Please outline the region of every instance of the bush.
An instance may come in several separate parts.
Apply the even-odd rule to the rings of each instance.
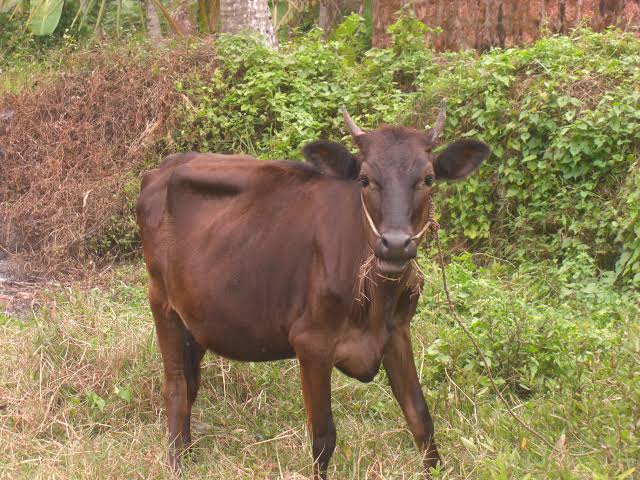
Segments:
[[[179,85],[179,90],[190,99],[184,107],[175,141],[181,148],[212,151],[221,153],[243,151],[264,158],[300,158],[302,147],[308,142],[318,138],[341,138],[344,132],[338,109],[344,103],[358,122],[370,126],[392,121],[411,104],[413,85],[419,76],[436,70],[432,60],[433,54],[413,37],[400,29],[394,29],[395,49],[365,51],[362,39],[357,32],[365,30],[364,19],[353,14],[337,30],[333,40],[325,43],[318,29],[282,46],[281,53],[273,52],[254,39],[234,36],[221,36],[217,44],[220,66],[209,82],[193,81]]]
[[[440,192],[441,215],[449,244],[483,249],[504,257],[551,259],[582,276],[602,275],[607,282],[619,281],[640,287],[640,254],[637,222],[638,150],[640,146],[640,92],[636,89],[640,76],[640,41],[632,35],[613,30],[601,33],[578,29],[569,37],[544,38],[529,48],[490,51],[477,58],[469,52],[436,54],[423,44],[424,25],[404,15],[392,29],[393,47],[364,51],[356,33],[363,20],[351,15],[330,42],[324,43],[316,30],[283,46],[281,52],[273,52],[248,38],[222,37],[217,47],[221,65],[209,82],[191,81],[178,86],[189,99],[182,112],[175,139],[180,148],[221,152],[244,151],[262,158],[299,158],[303,144],[317,138],[346,139],[337,108],[344,103],[358,124],[371,128],[385,121],[421,127],[433,121],[441,97],[448,98],[447,140],[466,135],[482,139],[493,147],[493,154],[476,176],[458,184],[443,185]]]
[[[371,129],[384,122],[423,127],[434,120],[441,97],[447,97],[448,113],[444,142],[469,135],[490,143],[494,153],[476,175],[463,182],[440,186],[438,205],[444,236],[449,248],[483,251],[516,261],[523,258],[554,261],[573,281],[597,276],[608,282],[640,287],[639,194],[638,152],[640,145],[640,93],[636,86],[640,78],[640,39],[613,29],[600,34],[578,29],[570,36],[544,38],[528,48],[489,51],[478,57],[471,52],[437,54],[424,44],[424,25],[405,13],[390,30],[394,42],[389,49],[366,49],[370,33],[363,18],[350,15],[327,42],[321,39],[321,32],[315,29],[283,44],[279,52],[270,51],[253,38],[221,35],[208,59],[177,75],[155,75],[155,64],[162,71],[161,63],[144,64],[144,53],[130,58],[146,72],[147,89],[161,81],[175,113],[175,130],[161,123],[161,131],[173,131],[171,150],[195,150],[228,153],[242,151],[264,159],[282,158],[300,159],[303,144],[318,138],[340,139],[349,144],[338,110],[343,103],[360,126]],[[113,195],[122,207],[108,212],[109,228],[98,228],[90,240],[89,251],[122,253],[135,245],[134,226],[129,213],[137,190],[130,188],[143,164],[125,161],[119,164],[123,180],[105,190],[102,199]],[[184,52],[164,46],[164,58],[187,57],[200,48],[197,43]],[[64,154],[70,164],[84,169],[82,149]],[[162,151],[166,137],[160,134],[150,151]],[[101,89],[119,90],[113,79],[105,77]],[[136,139],[121,137],[120,146],[128,148]],[[46,132],[48,120],[44,116],[36,130]],[[42,101],[45,85],[34,93]],[[104,116],[108,107],[95,106]],[[126,50],[113,56],[130,57]],[[218,68],[201,69],[215,62]],[[61,112],[72,107],[60,103]],[[70,215],[82,215],[75,207]]]
[[[579,385],[593,363],[607,352],[617,352],[628,339],[627,330],[638,315],[638,295],[622,294],[619,290],[594,283],[577,284],[566,278],[562,271],[547,263],[536,264],[526,263],[515,269],[499,262],[493,262],[490,267],[482,268],[468,252],[454,258],[447,268],[447,275],[458,312],[469,327],[488,360],[499,385],[508,385],[515,392],[525,396],[559,390],[571,384]],[[442,380],[445,369],[473,383],[478,375],[485,374],[484,367],[472,344],[457,325],[447,328],[450,317],[446,302],[442,301],[442,285],[438,275],[428,275],[418,317],[430,324],[440,325],[437,337],[427,349],[429,361],[427,369],[432,377]],[[490,386],[486,376],[481,383]]]
[[[468,61],[453,61],[429,87],[420,101],[429,106],[435,97],[446,96],[450,99],[449,135],[479,136],[493,147],[493,155],[476,177],[446,189],[447,224],[453,234],[496,248],[503,256],[551,258],[563,263],[589,256],[600,270],[614,270],[608,279],[623,277],[638,286],[640,281],[637,248],[633,243],[637,235],[631,234],[636,213],[627,200],[638,189],[634,182],[640,134],[639,90],[640,42],[632,36],[613,31],[600,34],[579,30],[570,37],[557,37],[541,40],[530,48],[491,52],[470,65]]]

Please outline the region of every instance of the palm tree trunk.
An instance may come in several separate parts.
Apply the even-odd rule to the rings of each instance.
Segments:
[[[496,0],[413,0],[417,18],[430,27],[441,27],[443,33],[426,35],[438,50],[468,48],[483,50],[496,46],[505,47],[532,43],[547,29],[554,33],[565,34],[585,20],[594,30],[599,31],[613,24],[626,29],[637,29],[640,25],[640,3],[636,0]],[[384,10],[386,4],[395,0],[374,0],[374,46],[388,24],[388,11]]]
[[[147,30],[149,35],[152,39],[157,39],[162,38],[162,34],[161,30],[159,17],[156,9],[154,5],[152,0],[144,0],[146,21]]]
[[[220,0],[220,12],[221,32],[236,33],[249,31],[254,32],[262,36],[268,45],[274,48],[278,48],[278,43],[276,38],[269,8],[266,0]]]
[[[397,14],[403,5],[403,0],[373,0],[373,22],[372,45],[374,47],[382,48],[389,46],[391,39],[387,32],[388,27],[397,20]]]
[[[319,17],[318,24],[325,34],[327,36],[333,31],[342,18],[351,13],[359,10],[362,5],[361,0],[320,0]]]

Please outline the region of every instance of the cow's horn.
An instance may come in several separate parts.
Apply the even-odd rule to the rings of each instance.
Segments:
[[[435,142],[442,132],[443,130],[446,118],[446,100],[443,98],[441,101],[440,111],[437,118],[433,128],[429,130],[428,134],[428,141],[431,143]]]
[[[354,123],[345,106],[341,106],[341,111],[343,115],[344,121],[351,135],[355,138],[364,134],[364,131]]]

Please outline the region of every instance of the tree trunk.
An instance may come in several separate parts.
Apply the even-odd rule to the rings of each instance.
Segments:
[[[172,14],[173,20],[181,35],[194,35],[198,33],[197,24],[190,11],[190,6],[188,1],[180,1]]]
[[[342,19],[343,17],[359,10],[361,4],[360,0],[320,0],[319,19],[319,26],[324,32],[327,37]]]
[[[158,39],[162,38],[162,34],[161,29],[159,16],[154,4],[152,0],[144,0],[146,21],[147,30],[149,35],[152,39]]]
[[[372,45],[373,47],[382,48],[389,46],[391,38],[387,32],[388,27],[397,20],[399,11],[403,5],[403,0],[373,0],[373,22]]]
[[[207,16],[209,31],[210,33],[219,32],[220,8],[220,0],[207,0]]]
[[[274,48],[278,48],[278,43],[275,34],[270,11],[266,0],[220,0],[220,12],[221,32],[237,33],[245,31],[255,32],[262,36],[267,44]]]
[[[640,26],[640,2],[636,0],[532,0],[525,2],[518,0],[415,0],[416,17],[430,27],[441,27],[443,31],[440,35],[428,34],[428,38],[438,50],[469,48],[484,50],[495,46],[508,47],[530,43],[539,38],[543,30],[547,29],[554,33],[567,33],[585,19],[589,19],[589,26],[595,30],[601,30],[613,24],[624,29]]]

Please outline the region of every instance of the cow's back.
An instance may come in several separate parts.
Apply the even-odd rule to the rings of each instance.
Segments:
[[[194,153],[196,152],[174,154],[165,158],[157,168],[146,172],[142,175],[141,190],[136,206],[136,217],[139,229],[147,266],[152,274],[161,274],[166,257],[167,238],[165,229],[166,203],[169,181],[177,167],[198,159],[204,159],[210,162],[215,162],[229,156]],[[251,159],[251,157],[243,156],[232,156],[240,161]]]

